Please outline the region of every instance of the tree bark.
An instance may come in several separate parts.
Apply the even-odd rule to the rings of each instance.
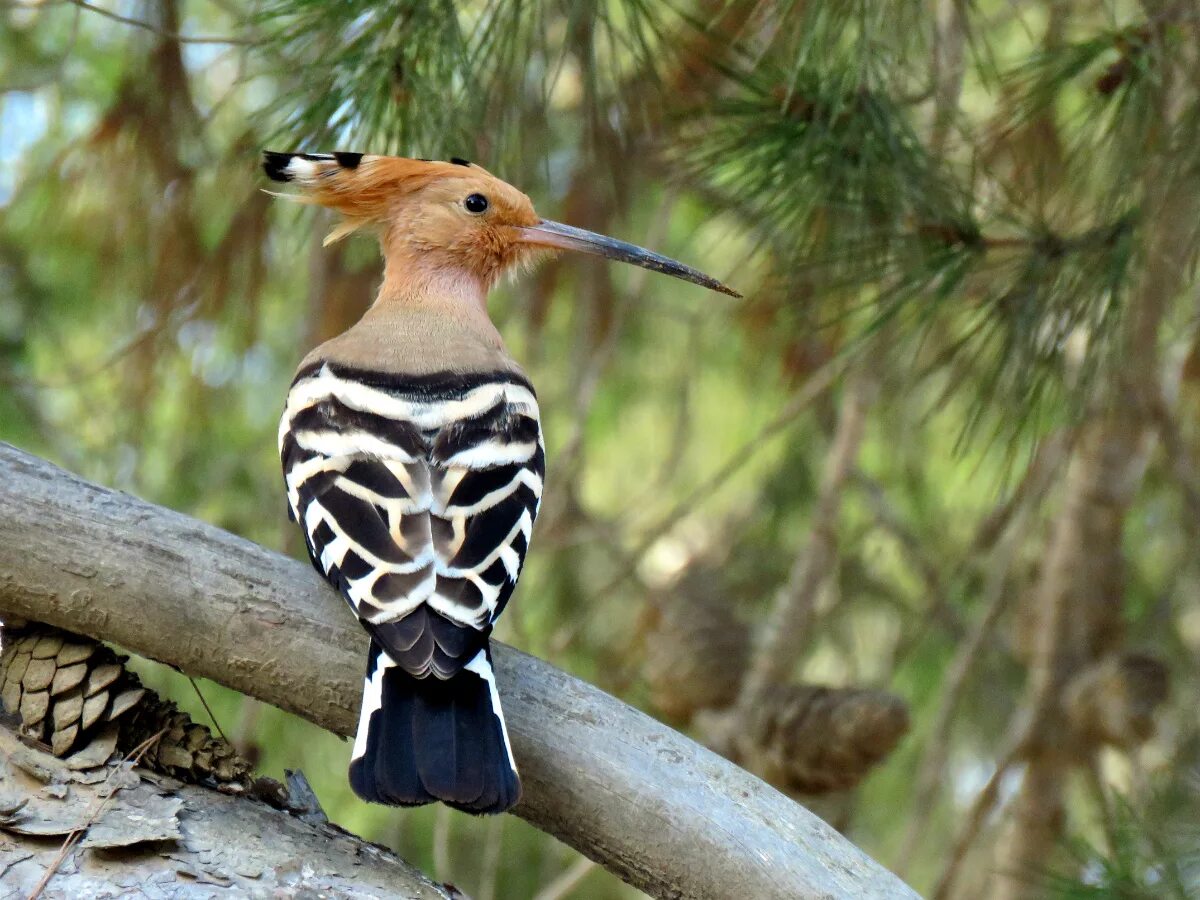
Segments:
[[[137,777],[120,764],[98,770],[75,771],[48,753],[21,744],[9,730],[0,729],[0,895],[28,897],[45,881],[44,899],[111,896],[114,889],[176,900],[211,898],[220,887],[244,896],[382,896],[420,900],[450,900],[462,894],[434,883],[384,848],[367,843],[332,826],[312,824],[262,803],[183,783],[164,776]],[[75,852],[59,859],[64,839],[76,829],[87,829]]]
[[[181,514],[93,484],[7,445],[0,448],[0,613],[37,620],[91,636],[232,687],[346,736],[355,729],[367,641],[340,599],[309,567]],[[910,889],[820,820],[751,775],[632,708],[539,660],[497,643],[495,653],[499,681],[525,793],[515,812],[653,896],[676,898],[893,898],[916,897]]]

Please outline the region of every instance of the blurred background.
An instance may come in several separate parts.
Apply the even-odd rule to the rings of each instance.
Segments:
[[[330,221],[262,194],[259,150],[347,150],[472,159],[530,193],[542,215],[637,242],[699,266],[744,292],[740,302],[634,269],[565,257],[496,292],[493,316],[540,391],[549,459],[547,494],[526,571],[498,635],[684,730],[796,796],[926,895],[941,897],[1200,897],[1200,380],[1195,253],[1200,211],[1200,4],[1189,2],[950,0],[341,0],[0,0],[0,437],[87,476],[302,558],[299,532],[287,521],[274,436],[291,372],[309,348],[349,326],[370,303],[382,267],[370,238],[320,247]],[[299,720],[206,682],[199,685],[223,731],[270,776],[302,768],[332,819],[477,897],[624,898],[638,894],[514,816],[480,821],[441,809],[391,810],[358,803],[345,782],[350,745]],[[138,672],[204,723],[209,719],[186,678],[144,661]]]

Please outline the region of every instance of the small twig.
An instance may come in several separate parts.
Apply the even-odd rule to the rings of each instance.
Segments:
[[[577,381],[574,400],[574,412],[571,431],[557,454],[556,466],[567,472],[579,473],[583,467],[577,465],[583,446],[585,430],[601,381],[615,358],[628,311],[643,304],[645,290],[649,282],[647,270],[637,269],[634,273],[628,294],[615,307],[607,332],[601,342],[594,347]],[[645,242],[652,247],[661,240],[671,220],[675,200],[669,199],[663,202]]]
[[[970,543],[970,555],[977,556],[989,552],[1008,527],[1011,520],[1017,512],[1030,498],[1039,499],[1045,494],[1065,457],[1073,448],[1079,432],[1076,428],[1053,433],[1039,444],[1020,481],[1009,497],[982,518]]]
[[[950,896],[962,866],[981,829],[984,822],[995,806],[999,795],[1000,783],[1025,749],[1026,733],[1023,729],[1010,743],[1008,748],[997,762],[995,769],[985,786],[976,797],[958,834],[943,871],[931,896],[932,900],[947,900]]]
[[[662,455],[652,491],[667,490],[672,477],[678,472],[689,444],[690,431],[693,419],[692,413],[693,391],[697,380],[695,371],[703,365],[703,355],[699,346],[704,318],[696,316],[689,325],[688,348],[684,355],[684,371],[678,380],[674,401],[675,411],[670,429],[670,436],[666,444],[667,450]]]
[[[1181,518],[1183,526],[1195,536],[1200,532],[1200,479],[1186,441],[1174,416],[1161,396],[1159,402],[1152,404],[1151,410],[1169,465],[1169,472],[1179,487],[1187,514]]]
[[[433,847],[434,869],[436,880],[446,882],[451,880],[450,834],[452,825],[450,808],[439,804],[436,812],[433,833]]]
[[[964,59],[968,28],[967,19],[968,5],[960,0],[942,0],[937,4],[932,66],[934,74],[933,83],[934,114],[930,140],[930,150],[933,157],[940,160],[944,155],[955,114],[959,111],[959,102],[966,70]]]
[[[1003,612],[1008,608],[1011,596],[1007,589],[1012,564],[1024,532],[1022,526],[1026,511],[1023,510],[998,546],[991,562],[983,592],[985,610],[966,640],[959,648],[946,676],[939,703],[918,770],[917,788],[914,794],[915,805],[896,864],[897,871],[902,872],[914,854],[918,841],[927,831],[928,822],[943,784],[955,713],[971,675],[991,644],[991,638]]]
[[[700,503],[711,497],[715,490],[728,482],[759,451],[772,439],[782,433],[817,399],[826,392],[843,373],[848,362],[848,357],[838,357],[824,364],[793,396],[776,417],[764,426],[695,488],[681,499],[673,508],[644,530],[644,536],[629,555],[631,563],[593,593],[593,598],[604,598],[636,572],[636,566],[657,541],[696,509]]]
[[[100,376],[167,331],[189,322],[200,306],[201,300],[195,299],[182,306],[175,306],[168,315],[138,331],[99,362],[82,371],[76,370],[70,372],[64,377],[53,379],[34,379],[0,371],[0,384],[21,385],[34,390],[59,390],[79,388],[84,382]],[[194,292],[195,282],[190,282],[177,293],[177,299],[184,299]]]
[[[73,54],[77,43],[82,10],[75,8],[69,35],[64,48],[55,61],[46,75],[36,81],[21,83],[6,83],[4,90],[8,92],[32,92],[61,80],[62,74],[67,62]],[[21,9],[30,7],[22,3],[0,4],[0,8],[14,8]],[[39,8],[48,4],[40,3]]]
[[[193,676],[188,676],[189,681],[209,717],[221,738],[229,743],[228,739],[225,733],[200,689],[196,680]]]
[[[595,862],[585,857],[581,857],[535,895],[533,900],[560,900],[577,887],[580,883],[595,867]]]
[[[1077,431],[1065,431],[1054,435],[1042,444],[1010,499],[983,519],[972,542],[969,559],[993,549],[982,593],[984,611],[950,665],[919,767],[913,811],[896,865],[901,873],[912,859],[918,842],[927,829],[942,783],[942,775],[948,755],[954,714],[970,676],[990,645],[990,639],[1011,598],[1007,590],[1009,575],[1029,518],[1043,500],[1066,455],[1073,447]]]
[[[94,12],[106,18],[151,32],[165,38],[188,44],[213,44],[253,46],[257,42],[242,38],[210,36],[190,36],[163,29],[147,21],[124,16],[84,0],[66,0],[79,8]]]
[[[157,733],[149,737],[128,753],[109,775],[105,785],[111,787],[108,793],[89,813],[83,825],[71,831],[64,840],[60,851],[52,861],[43,877],[29,894],[26,900],[37,900],[61,865],[89,828],[97,822],[123,785],[118,782],[113,782],[113,777],[117,772],[124,771],[125,764],[131,762],[136,766],[153,745],[169,730],[164,728]]]
[[[1087,783],[1094,796],[1106,842],[1109,855],[1115,858],[1121,839],[1112,804],[1106,790],[1103,776],[1100,769],[1100,761],[1098,755],[1093,754],[1088,760],[1085,770]]]
[[[935,546],[944,546],[944,542],[936,539],[925,542],[905,523],[890,502],[881,483],[857,467],[852,476],[855,482],[864,489],[877,526],[895,539],[925,584],[929,596],[928,619],[939,618],[955,636],[961,636],[963,629],[961,620],[957,612],[947,599],[946,582],[938,565],[926,549],[925,543]]]
[[[478,900],[495,900],[501,850],[503,843],[503,831],[507,818],[503,816],[495,816],[490,818],[487,828],[481,863],[480,882],[477,892]]]
[[[879,383],[875,373],[860,369],[846,388],[831,445],[826,456],[823,476],[807,542],[799,552],[786,582],[777,595],[771,617],[765,625],[739,697],[739,706],[744,710],[751,709],[771,686],[785,680],[805,646],[817,597],[837,561],[837,527],[844,487],[857,464],[858,453],[865,435],[866,416]]]
[[[588,612],[574,619],[555,639],[556,646],[568,647],[582,630],[604,614],[615,595],[615,590],[636,574],[640,563],[659,540],[724,485],[772,439],[785,431],[816,400],[823,395],[844,372],[850,357],[842,356],[830,360],[814,373],[792,397],[779,413],[670,510],[653,524],[642,530],[642,537],[631,551],[620,553],[623,561],[618,571],[598,588],[590,592],[581,605]]]

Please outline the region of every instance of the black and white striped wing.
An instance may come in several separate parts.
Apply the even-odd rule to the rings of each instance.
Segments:
[[[513,372],[410,378],[361,372],[326,363],[302,371],[294,382],[280,429],[280,446],[291,512],[303,527],[313,564],[335,585],[392,658],[412,675],[448,678],[469,663],[483,647],[520,574],[541,498],[544,456],[536,399],[527,381]]]

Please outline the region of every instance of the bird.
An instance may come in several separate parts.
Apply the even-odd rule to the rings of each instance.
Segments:
[[[552,251],[580,251],[637,265],[737,297],[736,292],[694,268],[631,244],[539,217],[526,194],[461,157],[443,161],[354,153],[263,152],[264,174],[296,191],[277,195],[331,209],[341,216],[326,245],[361,230],[377,233],[385,265],[378,297],[355,325],[306,354],[291,383],[277,436],[290,516],[301,528],[315,570],[339,591],[370,637],[361,711],[349,767],[350,786],[362,800],[398,807],[437,802],[473,814],[503,813],[518,802],[522,788],[496,685],[489,637],[519,578],[542,498],[546,454],[535,387],[508,353],[487,309],[487,295],[502,276]]]

